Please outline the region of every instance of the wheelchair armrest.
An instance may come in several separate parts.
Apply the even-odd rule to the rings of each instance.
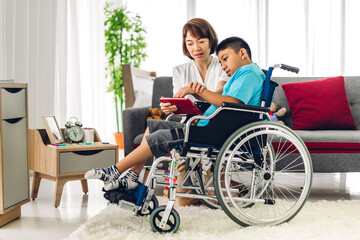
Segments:
[[[185,114],[176,114],[172,113],[170,114],[166,117],[165,121],[171,121],[182,122],[187,115]]]
[[[270,112],[270,108],[264,107],[255,106],[240,104],[233,103],[227,102],[223,102],[222,105],[222,107],[226,107],[238,109],[241,109],[254,111],[258,111],[266,113]]]
[[[203,113],[212,105],[208,102],[204,101],[195,101],[194,103]]]
[[[189,137],[189,133],[190,127],[193,121],[197,119],[201,120],[199,119],[209,120],[216,117],[218,114],[225,110],[225,111],[244,112],[252,112],[260,114],[263,114],[267,116],[270,111],[270,109],[266,107],[253,106],[241,104],[231,103],[227,102],[223,102],[221,107],[215,110],[211,115],[207,116],[201,115],[197,115],[192,117],[187,121],[186,126],[185,132],[184,145],[186,145],[188,141]]]

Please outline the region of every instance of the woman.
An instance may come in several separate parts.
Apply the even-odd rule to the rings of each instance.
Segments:
[[[189,57],[191,61],[173,68],[173,94],[175,95],[182,87],[187,86],[190,82],[197,81],[204,85],[207,89],[221,93],[224,85],[229,78],[224,71],[222,71],[221,66],[217,57],[210,55],[215,52],[216,47],[218,43],[217,35],[213,28],[206,20],[199,18],[193,18],[184,25],[183,30],[183,52],[185,56]],[[160,106],[163,111],[167,114],[171,113],[177,110],[176,106],[172,105],[169,103],[161,103]],[[196,101],[195,97],[189,95],[189,99]],[[196,99],[200,100],[202,99],[198,98]]]
[[[199,82],[207,88],[207,89],[221,93],[224,85],[229,78],[222,69],[218,58],[211,55],[214,53],[218,43],[217,35],[213,28],[206,20],[199,18],[193,18],[184,25],[183,30],[183,42],[182,47],[184,55],[190,58],[191,61],[173,68],[173,94],[175,95],[182,87],[186,86],[191,82]],[[177,197],[179,205],[183,206],[196,205],[201,203],[196,199]],[[177,111],[177,107],[168,103],[161,103],[160,106],[164,113],[168,114]],[[176,170],[180,172],[180,175],[176,178],[179,183],[185,174],[185,164],[178,166]],[[192,95],[185,96],[193,101],[202,99]],[[177,192],[189,193],[192,191],[178,188]]]
[[[198,18],[194,18],[186,23],[183,28],[183,53],[190,58],[190,62],[178,66],[173,69],[173,88],[174,95],[183,87],[187,86],[191,82],[198,81],[208,89],[212,91],[222,92],[222,89],[227,80],[229,79],[221,68],[218,58],[212,55],[215,51],[218,41],[217,36],[214,30],[206,20]],[[115,164],[109,168],[97,169],[92,169],[85,174],[85,179],[100,179],[108,183],[103,187],[106,191],[124,186],[128,189],[132,189],[137,188],[138,174],[141,170],[144,163],[140,162],[153,156],[148,146],[147,141],[143,136],[142,143],[137,149],[126,156],[126,161],[120,161],[116,164],[122,163],[122,168],[127,169],[131,167],[131,171],[128,172],[125,178],[120,178],[120,173]],[[177,197],[179,205],[192,205],[198,203],[198,199],[192,199]],[[176,106],[172,106],[168,103],[160,103],[161,109],[167,114],[171,113],[177,110]],[[177,169],[181,174],[176,178],[179,183],[185,172],[185,164],[181,164]],[[185,192],[189,190],[177,188],[176,192]],[[149,128],[146,129],[145,136],[149,135]],[[194,95],[193,100],[198,96]],[[117,179],[114,183],[113,179]]]

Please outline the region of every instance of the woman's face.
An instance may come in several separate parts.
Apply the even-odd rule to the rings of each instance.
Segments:
[[[185,41],[187,49],[191,56],[195,61],[198,60],[204,60],[208,58],[206,57],[209,57],[211,49],[210,48],[209,39],[207,38],[198,38],[193,36],[189,30],[186,35]]]

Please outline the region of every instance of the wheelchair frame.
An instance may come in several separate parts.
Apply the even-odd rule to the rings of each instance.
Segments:
[[[269,114],[269,108],[274,90],[276,86],[269,90],[271,84],[270,79],[273,69],[278,68],[294,72],[298,72],[297,68],[282,64],[271,66],[266,74],[262,107],[249,106],[223,103],[211,116],[193,116],[187,121],[184,142],[183,146],[178,149],[173,149],[171,156],[157,158],[153,163],[145,183],[142,187],[145,193],[138,203],[134,204],[124,201],[120,202],[134,207],[132,212],[136,215],[150,215],[150,224],[154,232],[176,232],[180,224],[180,218],[174,207],[177,196],[204,200],[207,206],[215,208],[221,207],[230,218],[242,226],[257,225],[274,225],[289,221],[299,212],[305,203],[310,192],[312,180],[312,165],[310,156],[304,143],[291,129],[277,123],[266,121],[258,121],[242,126],[231,135],[227,139],[220,149],[215,149],[211,146],[202,147],[192,146],[189,140],[191,123],[197,119],[211,119],[224,110],[239,111],[258,115],[262,118],[270,119]],[[157,185],[168,187],[168,204],[159,207],[153,191]],[[175,183],[176,175],[175,168],[176,164],[186,164],[186,172],[183,178],[179,183]],[[157,174],[156,170],[165,163],[169,163],[169,170],[167,174]],[[209,170],[214,174],[205,185],[203,179]],[[177,193],[176,188],[192,189],[193,193]],[[288,182],[281,179],[290,178],[296,182],[294,186],[286,186]],[[215,194],[207,194],[207,191],[215,191]],[[202,168],[201,172],[198,167],[199,163]],[[209,185],[213,182],[213,186]]]

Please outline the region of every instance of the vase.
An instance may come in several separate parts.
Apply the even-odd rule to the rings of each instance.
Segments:
[[[124,149],[124,146],[123,133],[114,133],[115,138],[116,142],[119,147],[119,149]]]

